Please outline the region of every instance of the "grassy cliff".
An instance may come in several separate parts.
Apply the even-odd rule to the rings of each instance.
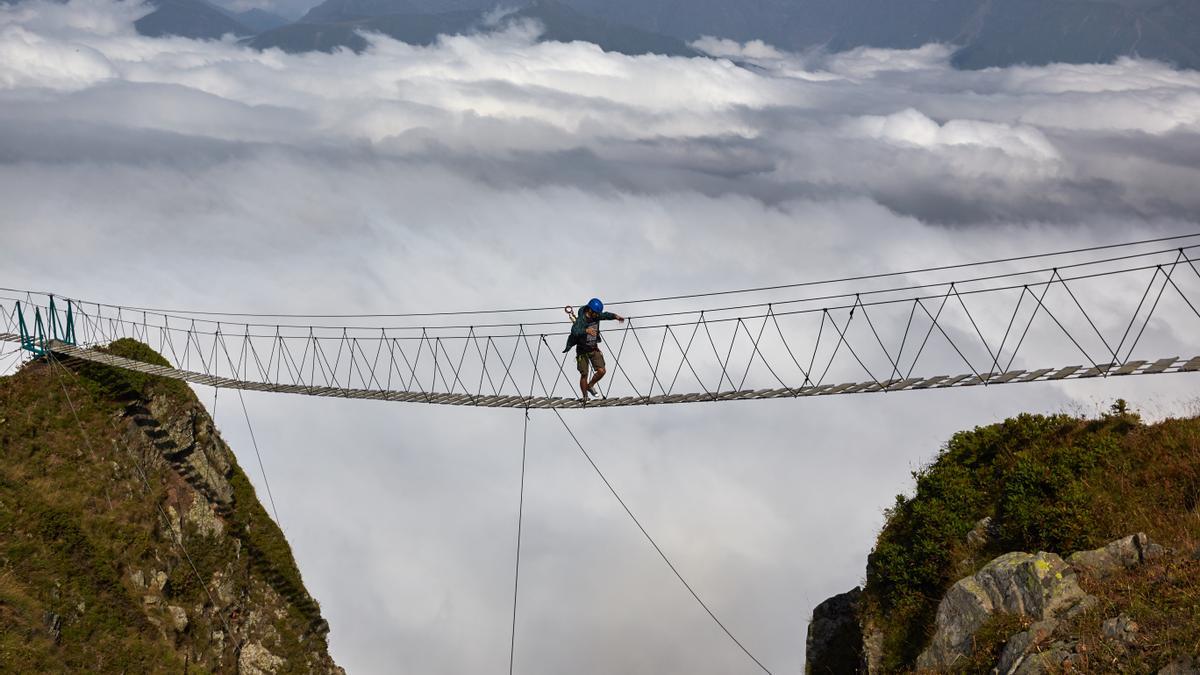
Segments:
[[[1009,551],[1046,551],[1063,555],[1094,548],[1134,532],[1143,532],[1172,551],[1170,556],[1102,583],[1084,581],[1085,589],[1101,600],[1096,608],[1076,618],[1072,629],[1097,658],[1095,672],[1153,672],[1175,657],[1192,656],[1200,646],[1200,564],[1192,557],[1200,537],[1200,419],[1174,419],[1147,426],[1119,400],[1109,413],[1091,421],[1067,416],[1026,415],[955,435],[929,466],[913,474],[917,486],[913,497],[898,496],[868,562],[864,612],[883,637],[883,665],[886,672],[908,671],[929,641],[939,601],[956,580],[971,575],[992,558]],[[1017,628],[1011,617],[999,617],[979,635],[977,663],[961,665],[987,672],[1000,645]],[[1109,645],[1101,634],[1101,621],[1124,611],[1137,617],[1143,632],[1134,647]],[[968,533],[990,516],[990,536],[969,544]]]
[[[194,394],[183,384],[84,362],[66,363],[41,359],[0,380],[0,670],[19,672],[336,672],[326,648],[327,625],[304,586],[287,541],[256,498],[254,490]],[[140,360],[166,362],[144,345],[126,340],[110,345],[109,351]]]

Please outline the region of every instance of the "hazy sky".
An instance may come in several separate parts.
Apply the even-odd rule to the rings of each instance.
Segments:
[[[627,57],[584,44],[534,43],[534,28],[485,37],[455,37],[423,49],[379,38],[364,55],[258,53],[227,43],[139,37],[130,22],[145,11],[105,0],[75,0],[67,5],[33,2],[0,9],[0,284],[129,304],[246,311],[408,311],[580,303],[591,297],[642,297],[899,269],[1200,230],[1200,75],[1144,61],[956,72],[940,45],[902,52],[863,49],[833,56],[783,54],[761,45],[703,42],[714,58]],[[1193,376],[913,394],[594,411],[566,416],[639,517],[731,630],[776,673],[802,670],[806,626],[813,604],[858,584],[884,509],[953,432],[1023,411],[1093,411],[1122,395],[1156,416],[1193,409]],[[521,413],[247,394],[247,401],[284,526],[308,586],[330,620],[332,654],[352,672],[479,673],[507,667]],[[571,445],[552,414],[532,413],[516,669],[523,673],[755,673],[680,586]],[[219,394],[216,420],[251,476],[259,476],[233,393]],[[1152,323],[1151,343],[1191,357],[1198,323]]]

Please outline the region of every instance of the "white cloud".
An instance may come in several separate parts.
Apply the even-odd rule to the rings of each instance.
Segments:
[[[14,89],[32,86],[57,90],[78,90],[115,77],[116,71],[102,54],[88,47],[48,40],[17,25],[10,25],[0,29],[0,87]]]
[[[43,0],[30,1],[0,6],[0,25],[20,25],[32,31],[42,33],[53,33],[55,37],[65,38],[75,36],[99,37],[132,36],[136,34],[133,22],[153,11],[153,6],[134,1],[118,2],[111,0],[73,0],[67,4]]]
[[[947,146],[970,146],[995,149],[1013,156],[1039,160],[1056,160],[1061,157],[1050,141],[1037,129],[1029,125],[1014,126],[969,120],[951,120],[942,126],[916,109],[910,108],[900,112],[884,116],[862,116],[844,126],[845,133],[860,135],[900,145],[931,149]]]
[[[136,304],[275,311],[404,311],[520,304],[562,304],[595,295],[631,297],[776,283],[1061,248],[1197,229],[1200,209],[1198,77],[1146,62],[962,72],[951,69],[946,47],[793,55],[752,44],[702,43],[716,58],[628,57],[583,44],[534,43],[529,32],[447,38],[423,48],[376,37],[365,55],[249,51],[230,42],[143,38],[132,31],[135,6],[74,0],[69,4],[28,3],[0,10],[0,266],[5,286],[52,287],[71,295]],[[1119,394],[1173,411],[1191,381],[1180,377],[980,391],[601,412],[568,417],[648,527],[731,628],[775,670],[800,669],[807,616],[815,603],[858,582],[883,508],[952,431],[1017,412],[1099,404]],[[514,413],[249,396],[281,513],[307,581],[331,619],[334,655],[354,672],[480,672],[506,661],[519,423]],[[521,672],[754,672],[664,570],[550,417],[534,415],[518,663]],[[1188,325],[1153,325],[1146,339],[1165,349],[1188,342]],[[250,440],[223,399],[217,418],[234,448],[245,451]],[[1116,310],[1096,313],[1105,327],[1121,320]],[[1113,288],[1114,304],[1142,290]]]
[[[691,43],[692,47],[714,57],[736,59],[745,58],[760,61],[780,61],[788,59],[790,55],[760,40],[753,40],[746,43],[740,43],[730,39],[708,36],[704,36]]]

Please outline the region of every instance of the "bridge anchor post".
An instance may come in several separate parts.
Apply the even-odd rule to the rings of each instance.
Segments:
[[[76,340],[72,300],[67,300],[67,307],[64,320],[60,321],[54,296],[50,296],[48,309],[49,337],[47,333],[47,321],[43,319],[40,307],[34,306],[33,330],[31,331],[25,319],[23,305],[19,300],[16,305],[20,337],[20,345],[22,349],[40,357],[45,356],[49,349],[49,344],[55,340],[71,345],[76,345]],[[60,336],[60,325],[62,333]]]

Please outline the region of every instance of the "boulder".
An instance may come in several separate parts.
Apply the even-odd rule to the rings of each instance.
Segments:
[[[1049,675],[1054,674],[1088,672],[1088,658],[1082,645],[1059,640],[1043,648],[1031,650],[1017,666],[1011,671],[1011,675]],[[994,668],[993,673],[997,672]]]
[[[967,534],[966,541],[969,548],[973,551],[978,551],[988,544],[994,536],[993,518],[989,516],[978,521],[971,531]]]
[[[1098,549],[1073,553],[1068,558],[1068,562],[1078,570],[1084,571],[1098,578],[1102,578],[1116,572],[1131,568],[1147,561],[1164,555],[1165,551],[1163,547],[1150,541],[1145,533],[1138,533],[1112,542]]]
[[[1024,656],[1007,675],[1042,675],[1062,672],[1064,664],[1071,662],[1076,656],[1067,647],[1064,643],[1055,643],[1043,650],[1034,650]]]
[[[168,581],[168,576],[165,571],[157,570],[151,574],[149,585],[150,590],[154,592],[161,593],[165,587]]]
[[[827,599],[814,608],[807,635],[805,674],[839,674],[856,672],[862,658],[863,638],[859,618],[859,610],[861,599],[861,590],[856,587],[850,591]]]
[[[63,623],[63,617],[53,612],[43,612],[43,620],[50,638],[57,645],[61,638]]]
[[[214,506],[204,499],[196,498],[191,503],[185,514],[186,521],[195,526],[199,534],[209,537],[220,537],[224,535],[225,523],[217,516]]]
[[[187,628],[188,622],[188,617],[186,612],[182,607],[170,605],[167,608],[168,615],[171,621],[172,628],[177,632],[181,633]]]
[[[1139,629],[1138,624],[1125,614],[1122,614],[1117,617],[1111,618],[1104,621],[1102,625],[1102,632],[1105,637],[1125,645],[1135,643]]]
[[[1030,652],[1044,643],[1049,639],[1058,625],[1058,621],[1054,619],[1047,619],[1033,624],[1026,630],[1016,634],[1008,640],[995,667],[996,672],[1000,675],[1012,675],[1020,670]]]
[[[974,635],[989,618],[997,614],[1017,615],[1040,621],[1074,615],[1073,610],[1088,606],[1086,602],[1090,597],[1079,587],[1074,570],[1056,554],[1041,552],[1035,554],[1015,552],[1002,555],[988,563],[974,575],[961,580],[952,586],[939,605],[935,622],[935,631],[929,647],[918,657],[917,666],[919,670],[933,670],[947,667],[971,653]]]
[[[261,644],[256,642],[251,642],[244,645],[239,655],[238,662],[239,671],[247,675],[272,675],[280,670],[285,664],[285,660],[273,654]]]

